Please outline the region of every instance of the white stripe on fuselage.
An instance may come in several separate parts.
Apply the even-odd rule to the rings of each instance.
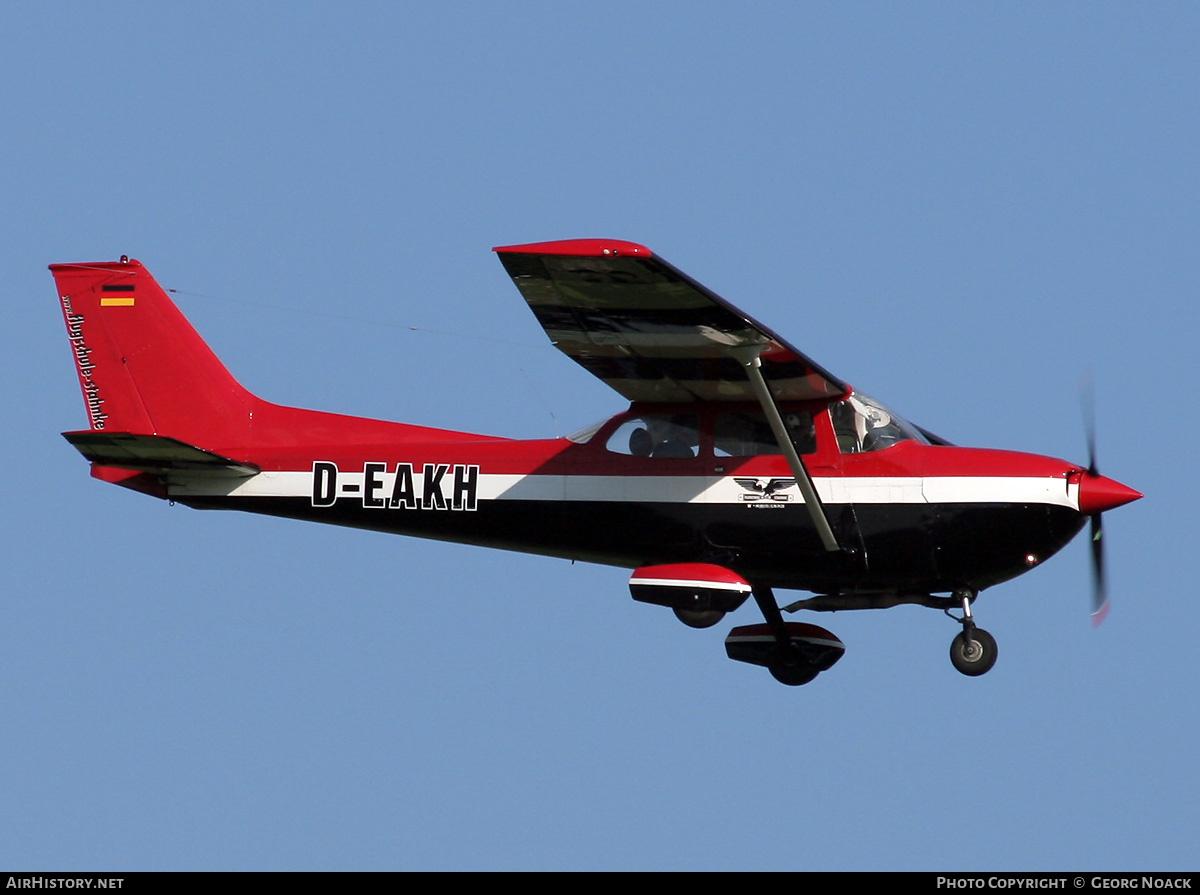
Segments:
[[[803,501],[793,481],[782,476],[604,476],[491,474],[478,473],[476,500],[567,501],[733,504],[748,506],[780,506]],[[820,500],[828,504],[952,504],[969,503],[1044,504],[1078,510],[1078,484],[1067,484],[1062,478],[1009,476],[815,477],[813,482]],[[172,473],[168,480],[169,497],[227,496],[232,498],[313,497],[312,471],[263,472],[249,478],[235,480],[185,473]],[[337,497],[342,500],[363,498],[365,475],[361,469],[337,472]],[[387,471],[374,473],[374,496],[386,498],[391,494],[395,478],[395,463]],[[417,501],[422,500],[423,477],[419,466],[412,477]],[[448,503],[452,497],[450,476],[442,478],[443,496]]]
[[[702,588],[750,593],[751,589],[749,584],[742,582],[729,582],[700,579],[643,578],[634,577],[629,580],[629,586],[648,586],[686,588]]]

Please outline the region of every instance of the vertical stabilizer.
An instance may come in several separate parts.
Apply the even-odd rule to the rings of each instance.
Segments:
[[[194,445],[207,446],[246,444],[257,399],[236,381],[146,269],[137,261],[124,258],[118,262],[51,264],[92,431],[163,435]]]

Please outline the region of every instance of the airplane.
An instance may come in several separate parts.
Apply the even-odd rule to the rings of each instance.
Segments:
[[[1042,564],[1091,522],[1094,620],[1107,612],[1101,514],[1143,495],[1098,473],[1090,422],[1087,465],[1019,452],[955,446],[837,378],[771,330],[641,245],[616,239],[582,239],[496,247],[499,259],[554,346],[629,401],[626,411],[564,438],[519,440],[280,406],[256,397],[237,382],[143,265],[136,261],[51,264],[90,426],[62,434],[90,463],[93,478],[195,508],[232,509],[631,568],[632,599],[669,608],[685,625],[707,629],[752,598],[765,621],[733,628],[724,643],[729,658],[762,667],[787,686],[806,684],[844,655],[843,641],[819,625],[783,619],[783,612],[886,608],[906,603],[940,609],[961,627],[949,650],[954,668],[968,676],[984,675],[997,661],[996,639],[976,625],[972,607],[979,593]],[[775,589],[812,593],[781,607]]]

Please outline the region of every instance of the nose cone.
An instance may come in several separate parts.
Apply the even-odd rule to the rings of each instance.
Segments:
[[[1141,493],[1114,480],[1100,475],[1089,475],[1085,473],[1079,480],[1079,509],[1083,515],[1092,515],[1116,508],[1141,498]]]

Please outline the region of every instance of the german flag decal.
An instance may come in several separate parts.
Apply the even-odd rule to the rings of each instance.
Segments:
[[[124,293],[120,295],[105,295],[100,298],[100,307],[135,307],[134,284],[108,284],[101,287],[102,293]]]

